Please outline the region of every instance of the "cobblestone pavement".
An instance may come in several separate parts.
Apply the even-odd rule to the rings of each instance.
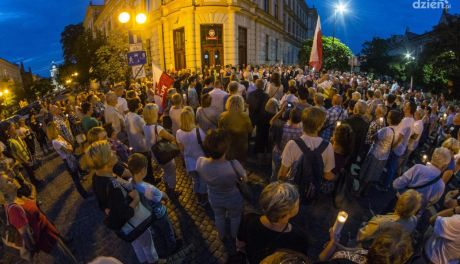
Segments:
[[[113,232],[106,228],[103,224],[103,216],[98,207],[94,195],[85,200],[81,199],[64,167],[63,163],[55,153],[45,159],[43,165],[37,171],[38,177],[46,180],[46,185],[39,192],[39,198],[41,202],[41,208],[54,223],[63,236],[73,238],[69,245],[75,255],[82,263],[86,263],[98,256],[114,256],[126,264],[138,263],[130,245],[116,237]],[[177,162],[177,187],[182,193],[178,200],[172,200],[167,203],[168,213],[176,232],[177,237],[183,241],[183,247],[179,252],[168,258],[168,263],[241,263],[240,259],[234,254],[235,249],[233,243],[228,242],[224,244],[219,240],[217,232],[214,226],[212,211],[209,207],[205,208],[199,206],[196,199],[191,190],[191,179],[186,175],[182,162]],[[318,202],[310,213],[308,231],[312,238],[311,256],[317,256],[329,238],[328,231],[333,224],[338,210],[332,203],[332,199],[325,197]],[[374,191],[369,199],[353,200],[343,205],[341,209],[346,210],[350,215],[349,220],[343,231],[342,236],[345,242],[353,239],[360,224],[371,216],[371,212],[381,210],[391,195]],[[250,161],[246,166],[248,170],[251,183],[255,192],[260,193],[270,172],[270,166],[261,167]],[[3,263],[22,263],[11,249],[4,249]],[[48,255],[40,253],[37,263],[54,263]],[[91,179],[84,181],[84,186],[89,190],[91,185]],[[162,244],[156,241],[157,250],[162,254]],[[247,205],[245,211],[256,210],[251,206]],[[161,173],[161,169],[156,169],[155,173],[158,178]],[[164,190],[164,185],[160,183],[159,187]]]

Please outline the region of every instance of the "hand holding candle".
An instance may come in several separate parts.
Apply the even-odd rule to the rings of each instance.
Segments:
[[[336,235],[340,234],[341,230],[342,230],[343,226],[347,220],[348,216],[348,215],[346,212],[342,211],[340,211],[337,216],[336,220],[333,227],[333,233]]]

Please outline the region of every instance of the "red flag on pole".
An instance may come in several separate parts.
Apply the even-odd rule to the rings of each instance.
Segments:
[[[152,64],[153,74],[153,80],[156,85],[155,92],[158,95],[162,98],[162,104],[163,110],[166,106],[167,98],[167,92],[169,88],[173,85],[174,81],[174,79],[167,74],[158,67],[156,65]]]
[[[316,71],[320,71],[320,70],[322,66],[322,34],[321,30],[320,17],[318,16],[313,42],[310,56],[309,65]]]

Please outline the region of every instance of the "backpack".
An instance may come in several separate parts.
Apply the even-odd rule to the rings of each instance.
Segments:
[[[296,163],[292,168],[290,172],[290,179],[292,179],[294,184],[298,186],[300,197],[300,202],[303,204],[307,204],[315,200],[315,199],[320,192],[323,176],[324,164],[321,155],[329,145],[329,141],[322,140],[319,146],[314,150],[310,150],[301,138],[294,139],[294,141],[302,152],[302,154]]]

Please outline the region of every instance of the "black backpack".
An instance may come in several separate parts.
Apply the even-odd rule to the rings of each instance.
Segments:
[[[316,197],[319,193],[323,178],[324,164],[322,158],[322,154],[330,143],[324,139],[317,148],[313,150],[309,149],[305,143],[301,138],[296,138],[295,142],[302,152],[302,154],[297,162],[296,166],[292,167],[290,173],[290,177],[298,187],[300,198],[300,202],[303,204],[307,204],[315,200]]]

